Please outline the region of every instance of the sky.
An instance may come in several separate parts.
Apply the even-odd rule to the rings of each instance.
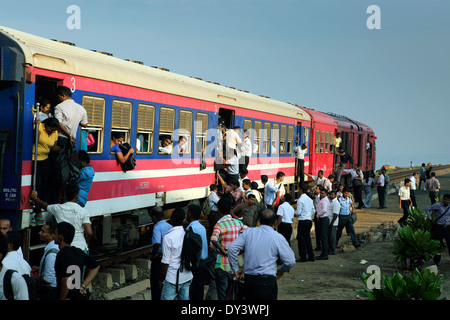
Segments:
[[[22,0],[3,3],[0,12],[0,25],[48,38],[69,41],[83,48],[109,52],[120,58],[143,61],[147,65],[167,68],[174,73],[197,77],[261,95],[326,112],[341,114],[366,124],[373,128],[377,137],[377,168],[386,164],[400,166],[418,165],[430,162],[434,165],[450,163],[450,141],[449,137],[450,103],[450,0],[276,0],[91,0],[87,1],[65,0]],[[80,10],[78,16],[67,8],[75,4]],[[68,22],[79,22],[79,29],[68,27]],[[372,5],[378,6],[378,11],[367,10]],[[375,24],[379,29],[368,28]]]

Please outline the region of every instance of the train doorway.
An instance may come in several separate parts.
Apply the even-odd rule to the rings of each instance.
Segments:
[[[223,125],[227,128],[225,129],[232,129],[234,125],[234,111],[229,109],[220,108],[219,111],[219,125]]]
[[[43,100],[48,100],[51,105],[51,109],[50,113],[54,115],[54,108],[59,102],[56,96],[56,90],[62,80],[58,79],[41,76],[36,76],[35,91],[35,103],[38,102],[42,103]]]

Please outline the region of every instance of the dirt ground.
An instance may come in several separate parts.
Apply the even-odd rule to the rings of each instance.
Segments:
[[[339,243],[336,255],[329,256],[328,260],[318,260],[311,262],[297,263],[290,273],[286,273],[278,283],[278,300],[357,300],[357,290],[364,290],[364,284],[360,278],[360,274],[367,271],[367,266],[376,265],[380,267],[382,276],[390,275],[397,270],[396,257],[392,254],[393,248],[393,239],[384,241],[363,243],[358,249],[340,252],[339,247],[344,247],[346,243],[351,245],[350,237],[346,235],[345,230]],[[396,222],[402,215],[402,211],[398,211],[398,196],[396,192],[388,196],[388,209],[378,210],[378,200],[374,200],[370,209],[357,210],[358,218],[355,224],[355,230],[357,234],[375,228],[383,223]],[[445,276],[441,298],[450,299],[450,281],[449,277],[450,267],[450,260],[448,251],[444,251],[439,268],[439,273]],[[419,209],[424,212],[425,207],[430,205],[427,191],[416,191],[417,204]],[[450,193],[450,173],[440,175],[436,173],[441,185],[441,196],[446,193]],[[297,240],[293,240],[290,244],[298,259]],[[433,266],[433,261],[426,261],[425,266]],[[315,248],[315,238],[313,238],[313,248]],[[321,252],[316,252],[317,257]]]

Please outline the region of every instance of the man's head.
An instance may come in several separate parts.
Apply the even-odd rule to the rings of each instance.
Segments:
[[[172,142],[170,138],[165,138],[162,142],[162,144],[161,142],[162,147],[166,147],[170,145]]]
[[[6,237],[7,235],[8,245],[8,251],[16,251],[22,246],[23,240],[22,235],[17,231],[8,231]]]
[[[261,181],[264,185],[265,184],[268,182],[268,176],[266,175],[261,175]]]
[[[181,226],[185,220],[186,214],[184,209],[180,207],[178,207],[173,211],[170,219],[172,226]]]
[[[163,208],[159,206],[155,206],[157,207],[152,208],[149,214],[152,220],[157,222],[165,219],[164,212]]]
[[[247,190],[251,189],[251,180],[249,179],[246,179],[242,180],[242,185],[245,190]]]
[[[217,204],[218,212],[222,215],[228,215],[230,212],[232,205],[232,200],[228,197],[221,197]]]
[[[331,191],[330,190],[329,195],[330,200],[334,200],[336,197],[336,192],[335,191]]]
[[[56,223],[52,222],[46,222],[41,228],[41,229],[39,232],[39,234],[40,240],[47,244],[54,240],[55,236],[56,227]]]
[[[187,140],[186,137],[182,136],[180,136],[178,142],[179,145],[183,145],[185,144]]]
[[[334,181],[334,175],[332,174],[331,173],[328,177],[329,181],[332,182]]]
[[[70,89],[68,87],[64,86],[58,86],[56,90],[56,95],[59,102],[62,102],[68,99],[71,99],[72,97],[72,93]]]
[[[350,196],[350,190],[346,188],[343,189],[343,194],[344,198],[346,198]]]
[[[448,206],[450,203],[450,194],[444,194],[443,198],[442,199],[442,203],[446,206]]]
[[[290,204],[291,203],[292,203],[293,198],[292,194],[288,193],[287,192],[284,196],[284,201]]]
[[[260,224],[262,225],[273,226],[277,218],[275,212],[269,209],[263,210],[260,216]]]
[[[71,183],[66,184],[65,189],[65,194],[67,201],[73,201],[75,202],[77,200],[79,192],[79,188],[78,184],[74,182],[69,182]]]
[[[61,222],[57,224],[55,234],[55,243],[61,246],[61,245],[65,244],[69,245],[72,243],[75,233],[75,229],[73,225],[67,222]]]
[[[12,228],[10,220],[6,218],[2,218],[1,220],[0,218],[0,230],[2,234],[7,235],[5,234],[9,231],[12,231]]]
[[[319,170],[318,173],[318,177],[321,178],[323,177],[323,170]]]
[[[277,171],[276,179],[280,181],[283,181],[285,176],[285,173],[280,171],[278,173]]]
[[[321,189],[320,192],[320,198],[323,199],[323,198],[327,197],[328,193],[326,189]]]
[[[199,220],[202,212],[202,208],[200,205],[194,204],[189,204],[187,207],[187,219],[190,223],[192,221]]]
[[[256,199],[255,195],[251,192],[247,193],[246,197],[247,201],[246,202],[248,206],[251,206],[255,204],[256,200]]]
[[[409,179],[404,179],[404,185],[405,187],[409,187],[411,184],[411,180]]]

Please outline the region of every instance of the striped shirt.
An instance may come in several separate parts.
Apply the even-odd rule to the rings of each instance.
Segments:
[[[218,241],[225,251],[226,251],[231,243],[238,237],[241,232],[249,228],[249,227],[245,225],[239,220],[235,219],[230,215],[226,215],[218,221],[214,227],[213,232],[211,237],[211,241]],[[222,255],[219,251],[217,258],[215,268],[220,268],[226,272],[233,273],[230,265],[228,261],[228,257]]]

